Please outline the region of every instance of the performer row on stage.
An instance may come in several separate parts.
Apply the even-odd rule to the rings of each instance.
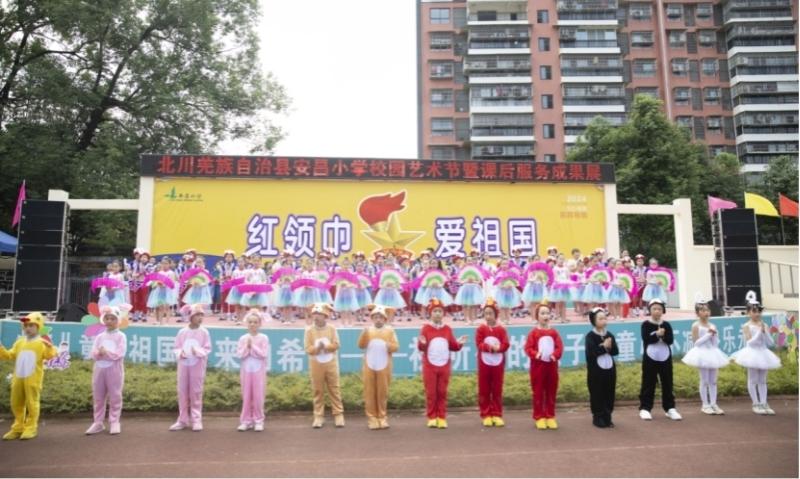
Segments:
[[[535,254],[526,261],[517,256],[499,258],[495,264],[487,255],[474,250],[468,256],[450,258],[447,264],[435,258],[432,251],[426,249],[416,259],[406,255],[396,256],[379,252],[369,261],[360,251],[337,262],[328,252],[320,252],[316,259],[296,259],[292,251],[286,249],[275,263],[265,265],[259,255],[237,257],[233,250],[225,250],[220,261],[208,270],[204,258],[189,249],[176,267],[168,256],[155,263],[147,251],[135,249],[133,262],[125,263],[125,273],[118,262],[111,263],[107,274],[92,283],[99,291],[99,306],[132,303],[132,321],[146,321],[148,312],[154,315],[157,324],[161,324],[183,304],[202,304],[208,312],[219,314],[219,319],[242,322],[248,309],[255,308],[283,322],[293,322],[297,313],[310,325],[308,307],[317,302],[331,303],[336,316],[346,325],[367,320],[367,305],[374,303],[392,307],[402,315],[427,315],[425,307],[431,299],[438,299],[455,320],[463,319],[471,325],[478,319],[480,307],[488,296],[495,298],[501,323],[508,324],[512,316],[519,316],[526,310],[533,318],[535,306],[544,300],[552,304],[554,320],[567,322],[566,307],[571,304],[580,315],[599,305],[607,305],[611,319],[624,318],[632,305],[634,315],[644,315],[641,304],[657,298],[666,303],[668,291],[675,289],[675,279],[670,269],[660,267],[653,257],[646,268],[641,253],[632,260],[624,251],[622,259],[606,258],[603,249],[596,250],[591,256],[581,257],[579,250],[574,248],[570,260],[551,246],[544,261]]]
[[[732,360],[747,369],[748,390],[753,402],[753,412],[760,415],[775,415],[767,402],[767,371],[781,366],[780,360],[769,348],[772,340],[761,317],[762,309],[753,292],[748,294],[746,308],[749,319],[742,328],[746,346],[728,358],[718,347],[717,329],[709,321],[708,301],[696,297],[697,320],[692,329],[694,344],[682,361],[699,369],[702,412],[711,415],[724,414],[717,404],[717,372]],[[23,334],[10,349],[0,346],[0,359],[16,361],[11,383],[11,408],[15,421],[4,439],[31,439],[37,436],[40,394],[43,380],[43,362],[57,354],[48,338],[40,336],[44,318],[37,312],[22,318]],[[104,432],[107,408],[110,434],[119,434],[124,382],[124,362],[127,340],[119,325],[121,313],[117,307],[106,305],[100,310],[106,330],[95,337],[91,351],[94,367],[92,385],[94,419],[86,434]],[[178,420],[168,429],[201,431],[204,383],[208,358],[212,350],[209,332],[202,324],[206,312],[202,304],[185,305],[189,323],[176,336],[173,351],[177,361]],[[434,297],[425,306],[431,322],[423,326],[416,341],[422,356],[422,375],[425,392],[427,428],[447,428],[447,404],[452,352],[462,349],[468,336],[455,337],[450,326],[444,323],[445,303]],[[392,354],[398,350],[397,336],[388,322],[393,309],[384,305],[369,305],[371,325],[363,329],[356,343],[364,352],[362,372],[364,401],[368,429],[388,429],[387,403],[392,375]],[[314,303],[308,310],[313,322],[305,331],[304,348],[310,359],[310,376],[313,394],[313,428],[324,427],[325,394],[330,399],[335,427],[346,425],[339,380],[338,351],[340,343],[336,329],[328,323],[335,309],[328,303]],[[533,417],[536,430],[557,429],[556,403],[559,375],[558,363],[564,349],[560,335],[551,325],[552,311],[550,303],[541,302],[532,307],[536,324],[527,337],[524,350],[529,359]],[[662,407],[669,420],[680,420],[673,392],[671,345],[673,341],[672,327],[663,317],[666,307],[657,297],[648,302],[649,317],[641,324],[641,335],[646,348],[642,363],[639,415],[643,420],[652,420],[656,383],[660,383]],[[507,332],[498,319],[500,312],[497,301],[488,297],[480,307],[485,321],[476,331],[479,414],[484,427],[504,427],[502,399],[506,352],[510,346]],[[607,311],[596,306],[587,313],[592,327],[585,337],[587,380],[593,425],[600,428],[615,427],[612,419],[616,387],[616,357],[618,349],[614,335],[607,330]],[[241,362],[240,375],[242,406],[238,430],[264,430],[264,408],[270,340],[260,331],[263,313],[251,308],[243,316],[248,331],[239,339],[236,353]]]

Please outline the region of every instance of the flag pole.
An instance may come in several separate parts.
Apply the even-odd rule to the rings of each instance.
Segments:
[[[779,214],[781,231],[782,244],[785,245],[786,245],[784,228],[783,216]]]

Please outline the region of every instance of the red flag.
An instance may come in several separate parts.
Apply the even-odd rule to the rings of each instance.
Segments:
[[[709,215],[713,216],[714,212],[719,209],[727,209],[738,208],[737,204],[731,201],[718,198],[711,196],[707,196]]]
[[[11,227],[13,227],[20,222],[21,214],[22,205],[26,198],[25,179],[19,189],[18,197],[14,213],[11,224]]]
[[[779,208],[781,216],[794,217],[798,217],[798,203],[779,193]]]

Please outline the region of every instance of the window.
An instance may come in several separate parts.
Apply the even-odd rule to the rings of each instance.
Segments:
[[[646,95],[656,99],[658,99],[658,88],[656,87],[638,87],[634,90],[636,95],[642,94],[640,95]]]
[[[431,71],[430,72],[430,78],[452,78],[454,71],[454,66],[452,61],[432,61],[430,64]]]
[[[705,104],[710,105],[715,105],[719,104],[720,100],[721,93],[721,89],[717,87],[708,87],[703,89],[703,100]]]
[[[450,24],[450,9],[444,8],[432,8],[430,11],[430,24]]]
[[[673,75],[680,76],[686,76],[688,71],[688,59],[684,58],[677,58],[671,60],[671,68]]]
[[[556,162],[556,155],[554,154],[545,154],[544,157],[544,161],[547,162]]]
[[[655,59],[640,59],[634,60],[633,67],[633,76],[641,78],[650,77],[654,77],[656,73],[656,63]]]
[[[431,32],[430,35],[430,50],[448,50],[452,49],[453,43],[453,36],[451,32]]]
[[[693,121],[691,116],[680,116],[676,117],[676,122],[678,126],[688,128],[690,131],[692,128],[692,121]]]
[[[709,132],[714,132],[718,133],[721,132],[722,124],[722,118],[718,116],[706,117],[706,127]]]
[[[647,3],[631,3],[629,7],[629,15],[631,19],[638,20],[650,20],[652,15],[651,5]]]
[[[552,78],[552,70],[551,66],[543,65],[539,67],[540,79],[543,80],[548,80]]]
[[[700,3],[696,5],[696,18],[710,18],[713,14],[713,7],[711,3]]]
[[[649,47],[653,45],[653,31],[635,31],[631,33],[631,47]]]
[[[550,139],[555,138],[555,128],[554,124],[543,124],[542,129],[543,134],[543,138]]]
[[[453,134],[453,118],[432,118],[431,123],[431,132],[432,136],[447,136]]]
[[[538,39],[538,49],[541,53],[542,52],[550,51],[550,38],[541,37],[539,38]]]
[[[431,107],[449,107],[453,105],[453,91],[449,89],[432,89],[431,92]]]
[[[690,102],[690,88],[673,88],[673,100],[676,105],[683,106],[688,106]]]
[[[549,11],[547,10],[537,10],[537,23],[544,24],[550,23],[549,22]]]
[[[713,30],[700,30],[698,36],[698,43],[703,47],[713,47],[716,43],[716,32]]]
[[[669,20],[678,20],[682,18],[683,9],[683,5],[679,4],[666,4],[666,15]]]
[[[553,107],[553,95],[551,94],[545,94],[541,95],[541,104],[543,109],[552,109]]]
[[[710,145],[709,148],[709,155],[713,158],[717,156],[722,153],[726,152],[726,147],[723,145]]]
[[[668,33],[669,42],[669,46],[673,48],[680,48],[685,46],[686,40],[686,32],[683,30],[669,30]]]
[[[454,147],[437,146],[430,148],[431,154],[431,159],[436,160],[449,160],[454,159],[455,155],[455,151]]]
[[[701,59],[701,66],[703,75],[708,76],[717,76],[717,68],[718,68],[716,59],[711,58],[709,59]]]

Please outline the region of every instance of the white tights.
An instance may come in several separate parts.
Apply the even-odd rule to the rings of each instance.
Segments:
[[[710,368],[699,368],[700,376],[700,381],[699,385],[700,395],[704,407],[712,405],[716,405],[717,399],[717,383],[718,369]]]
[[[767,370],[765,369],[747,368],[748,387],[748,391],[752,400],[754,405],[759,404],[767,404],[767,384],[766,380],[767,376]]]

